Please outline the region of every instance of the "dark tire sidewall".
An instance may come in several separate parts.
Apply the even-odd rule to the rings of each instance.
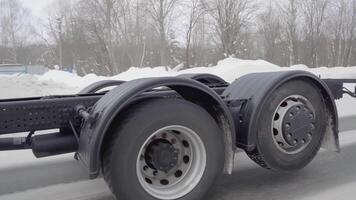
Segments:
[[[175,125],[180,125],[192,129],[200,137],[204,144],[207,155],[207,162],[205,172],[199,184],[195,187],[193,191],[184,197],[180,198],[182,200],[190,200],[202,198],[207,191],[216,179],[216,175],[222,171],[224,160],[224,151],[221,132],[212,117],[204,110],[198,106],[182,100],[153,100],[145,106],[127,123],[121,129],[119,134],[121,134],[116,141],[111,158],[113,160],[112,165],[112,185],[114,192],[118,194],[122,200],[131,199],[140,199],[155,200],[142,187],[138,179],[136,171],[136,165],[137,157],[142,146],[151,135],[158,130],[164,127]]]

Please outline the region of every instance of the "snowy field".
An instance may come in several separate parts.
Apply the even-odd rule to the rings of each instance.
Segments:
[[[231,200],[235,199],[246,200],[270,200],[300,199],[304,200],[323,199],[352,199],[356,194],[355,188],[356,184],[356,131],[351,130],[356,128],[356,100],[347,97],[337,103],[341,120],[341,136],[342,152],[338,154],[331,152],[322,151],[311,165],[301,171],[291,174],[278,174],[261,169],[248,159],[243,153],[239,153],[237,157],[234,175],[222,179],[212,191],[209,200]],[[102,179],[92,181],[88,180],[79,163],[73,160],[72,154],[37,160],[33,157],[30,151],[20,151],[16,152],[0,152],[0,200],[31,200],[35,199],[54,200],[114,200]],[[114,77],[101,77],[91,74],[83,78],[66,72],[56,71],[50,71],[42,76],[18,75],[0,76],[0,99],[74,93],[93,82],[106,79],[127,80],[144,77],[173,76],[183,73],[210,73],[218,75],[230,82],[245,74],[256,72],[292,70],[307,70],[323,78],[356,78],[356,67],[348,68],[339,67],[330,69],[326,68],[321,68],[310,70],[305,66],[294,66],[290,68],[282,68],[263,61],[247,61],[230,58],[219,62],[217,66],[209,68],[197,68],[181,71],[177,68],[167,70],[163,67],[138,69],[134,68]]]

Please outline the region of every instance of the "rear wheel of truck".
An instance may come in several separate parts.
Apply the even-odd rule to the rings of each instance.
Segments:
[[[103,170],[104,176],[109,186],[117,198],[121,200],[135,200],[139,199],[152,200],[160,199],[165,200],[195,200],[202,199],[214,183],[217,177],[222,173],[224,162],[224,150],[223,135],[215,121],[202,107],[186,101],[177,99],[156,99],[140,103],[125,111],[123,121],[114,129],[112,137],[108,141],[103,152]]]
[[[276,171],[292,171],[301,169],[311,162],[319,150],[326,130],[326,117],[327,113],[325,104],[321,93],[317,86],[305,80],[293,80],[286,83],[276,90],[267,100],[263,106],[259,119],[259,126],[257,132],[257,141],[256,149],[247,153],[250,158],[262,167]]]

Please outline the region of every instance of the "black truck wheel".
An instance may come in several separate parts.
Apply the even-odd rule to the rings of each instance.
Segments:
[[[222,173],[224,162],[224,145],[221,131],[212,117],[202,108],[187,101],[175,99],[156,99],[141,103],[124,112],[125,120],[116,127],[103,153],[103,170],[104,176],[113,193],[121,200],[136,200],[140,199],[151,200],[159,199],[170,200],[194,200],[202,199],[214,182],[218,175]]]
[[[278,171],[289,171],[298,170],[304,167],[311,162],[319,150],[326,130],[326,107],[320,90],[313,84],[303,80],[294,80],[288,82],[279,88],[270,96],[262,107],[262,111],[258,119],[259,123],[259,127],[257,133],[257,146],[255,150],[247,153],[250,158],[262,167]]]

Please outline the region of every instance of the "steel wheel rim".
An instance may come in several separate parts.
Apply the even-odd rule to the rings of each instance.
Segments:
[[[279,104],[274,113],[272,121],[272,130],[271,130],[274,143],[281,152],[288,154],[295,154],[300,152],[304,150],[311,142],[314,134],[316,121],[315,116],[315,110],[311,102],[306,98],[300,95],[291,95],[286,98]],[[291,122],[296,115],[304,115],[306,120],[302,127],[303,129],[302,134],[296,135],[298,133],[292,133],[294,129],[295,131],[301,127],[298,127]]]
[[[156,198],[168,200],[181,198],[191,192],[199,183],[202,178],[205,171],[207,158],[206,151],[204,144],[200,137],[192,129],[178,125],[168,126],[158,130],[149,137],[142,146],[139,152],[136,165],[136,172],[140,183],[143,189],[150,195]],[[157,141],[162,142],[166,147],[168,143],[162,141],[165,140],[170,143],[170,148],[173,147],[178,153],[177,159],[172,158],[172,162],[177,164],[168,171],[162,171],[150,163],[152,151],[151,149],[151,145],[156,145]],[[176,156],[175,151],[172,151],[174,157]],[[148,153],[151,156],[147,156]]]

